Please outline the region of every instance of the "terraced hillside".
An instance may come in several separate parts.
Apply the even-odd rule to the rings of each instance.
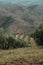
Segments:
[[[18,34],[20,33],[14,35],[16,39],[20,39],[25,41],[28,42],[30,41],[30,39],[29,35],[25,34]]]
[[[21,39],[19,40],[24,41],[29,44],[29,47],[36,47],[36,43],[34,39],[29,36],[30,35],[26,34],[20,33],[22,34],[17,33],[19,34],[14,34],[14,35],[16,39]]]

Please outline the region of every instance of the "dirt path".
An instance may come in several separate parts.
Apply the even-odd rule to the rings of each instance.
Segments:
[[[34,39],[32,38],[30,38],[30,41],[32,45],[32,47],[36,47],[36,43]]]

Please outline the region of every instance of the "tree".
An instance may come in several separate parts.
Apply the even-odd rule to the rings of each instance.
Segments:
[[[8,49],[19,48],[24,47],[28,47],[28,43],[24,42],[23,40],[17,39],[11,34],[11,35],[5,33],[7,32],[3,32],[5,31],[1,28],[0,29],[0,49],[6,49],[4,50]]]
[[[36,41],[38,45],[43,45],[43,24],[40,24],[40,25],[36,30],[34,33],[34,38]]]

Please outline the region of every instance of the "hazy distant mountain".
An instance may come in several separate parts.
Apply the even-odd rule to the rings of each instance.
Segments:
[[[3,4],[9,3],[13,3],[17,4],[17,3],[25,5],[29,5],[38,4],[42,4],[43,2],[43,0],[0,0],[0,3]]]
[[[43,22],[43,5],[39,5],[27,6],[20,5],[14,4],[16,5],[13,4],[11,5],[7,5],[2,7],[1,5],[0,10],[0,27],[2,27],[8,32],[13,33],[17,32],[15,33],[23,33],[23,32],[27,33],[31,32],[35,29],[36,25],[37,25],[42,22]]]
[[[27,33],[31,32],[35,29],[36,25],[37,25],[42,22],[43,22],[43,7],[42,3],[43,5],[43,0],[0,0],[0,27],[3,27],[7,32],[14,33],[14,32],[19,33],[23,33],[23,32]],[[4,4],[6,5],[3,5]],[[24,5],[25,5],[25,6],[24,7]],[[27,5],[29,6],[26,6]]]

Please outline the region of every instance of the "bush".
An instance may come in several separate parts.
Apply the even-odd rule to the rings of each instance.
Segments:
[[[9,48],[17,48],[28,47],[28,44],[25,42],[21,40],[17,39],[14,38],[14,37],[10,37],[7,39],[8,41]]]
[[[40,25],[36,30],[34,33],[34,38],[36,41],[38,45],[43,45],[43,24],[40,24]]]
[[[13,36],[10,36],[10,35],[3,32],[2,31],[1,29],[0,32],[0,49],[12,49],[17,48],[28,47],[28,43],[24,42],[23,40],[17,39]]]

